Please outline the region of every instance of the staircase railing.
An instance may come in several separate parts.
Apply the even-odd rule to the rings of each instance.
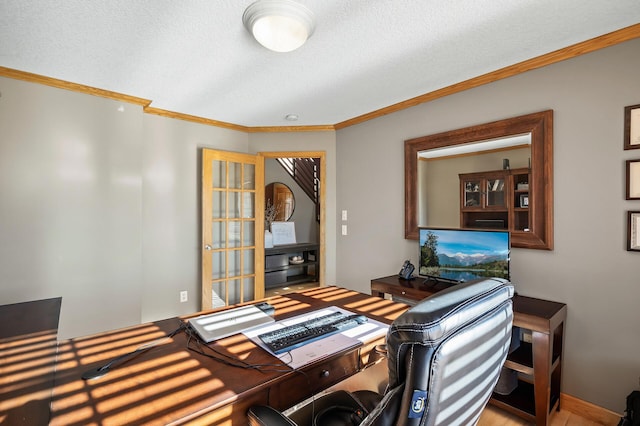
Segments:
[[[277,160],[284,169],[294,180],[311,200],[316,204],[316,220],[320,221],[319,178],[319,172],[320,158],[277,158]]]

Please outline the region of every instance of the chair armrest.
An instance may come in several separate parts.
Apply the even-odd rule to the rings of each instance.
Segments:
[[[268,406],[253,406],[248,410],[247,415],[251,426],[295,426],[297,425],[281,413],[273,408]]]

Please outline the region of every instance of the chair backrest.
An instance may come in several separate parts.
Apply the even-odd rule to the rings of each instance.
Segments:
[[[457,285],[423,300],[396,319],[390,327],[387,336],[389,383],[382,402],[364,419],[363,425],[464,425],[475,424],[492,393],[509,350],[513,315],[512,304],[513,286],[506,280],[492,278]]]

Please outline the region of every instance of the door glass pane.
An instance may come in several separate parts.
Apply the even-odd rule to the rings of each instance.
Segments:
[[[226,295],[225,286],[223,282],[217,282],[212,284],[212,307],[219,307],[226,306]]]
[[[233,304],[242,302],[240,292],[240,288],[241,280],[237,279],[239,280],[231,280],[228,282],[229,304]]]
[[[226,161],[213,160],[212,165],[212,180],[214,188],[226,188]]]
[[[229,201],[229,205],[228,218],[240,218],[240,207],[241,193],[237,192],[228,192]]]
[[[240,247],[241,241],[241,225],[242,225],[240,221],[229,221],[229,226],[228,247]]]
[[[224,217],[226,208],[225,207],[225,192],[217,191],[212,191],[212,214],[213,218],[219,219]]]
[[[255,189],[255,165],[251,164],[245,164],[244,167],[244,171],[243,188],[247,190],[250,190]]]
[[[488,179],[487,182],[487,206],[505,206],[504,179]]]
[[[254,249],[247,249],[243,251],[243,275],[246,275],[253,274],[255,270],[254,265],[254,253],[255,253]]]
[[[219,279],[225,277],[225,252],[212,252],[212,279]]]
[[[212,248],[217,249],[224,248],[225,246],[226,233],[225,230],[226,227],[225,222],[216,221],[218,222],[212,222]]]
[[[255,218],[255,193],[251,192],[243,192],[243,218]]]
[[[228,251],[228,257],[229,255],[228,264],[228,277],[236,277],[240,275],[241,267],[241,252],[238,250],[234,250],[232,251]]]
[[[253,221],[244,221],[243,247],[244,246],[254,246],[255,244],[255,222]]]
[[[481,206],[481,188],[480,181],[466,181],[464,184],[464,206],[467,207],[477,206]]]
[[[240,163],[228,162],[229,172],[229,189],[242,189],[242,164]]]
[[[251,300],[253,300],[255,297],[254,289],[255,281],[253,277],[247,277],[249,278],[244,278],[243,282],[244,292],[244,301]]]

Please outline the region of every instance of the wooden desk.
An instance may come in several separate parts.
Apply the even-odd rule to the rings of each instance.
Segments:
[[[61,305],[61,298],[42,300],[0,306],[0,425],[46,425],[49,420],[49,408],[54,380],[58,325]]]
[[[510,354],[504,366],[520,373],[519,386],[509,396],[494,394],[491,403],[539,425],[549,425],[550,415],[554,408],[559,410],[560,398],[564,324],[568,310],[566,304],[523,296],[516,294],[513,298],[514,319],[512,324],[526,331],[532,337],[530,342],[521,342],[520,347]],[[418,301],[447,288],[452,284],[436,283],[419,278],[406,280],[394,275],[371,280],[371,291],[374,296],[383,297],[385,293],[410,301]]]
[[[93,425],[246,424],[245,412],[253,404],[267,404],[279,409],[285,409],[357,372],[373,361],[369,356],[374,345],[380,343],[381,339],[338,353],[309,365],[296,372],[240,334],[216,341],[209,346],[220,352],[253,365],[274,365],[251,370],[229,366],[218,360],[205,357],[187,349],[187,336],[181,332],[114,369],[102,378],[90,381],[81,380],[82,374],[107,362],[113,358],[134,350],[141,345],[162,337],[177,328],[184,318],[174,318],[82,338],[61,342],[52,407],[52,425]],[[361,313],[379,321],[390,323],[405,310],[407,306],[345,289],[333,287],[323,287],[266,299],[276,308],[276,321],[328,306],[338,306],[353,312]]]

